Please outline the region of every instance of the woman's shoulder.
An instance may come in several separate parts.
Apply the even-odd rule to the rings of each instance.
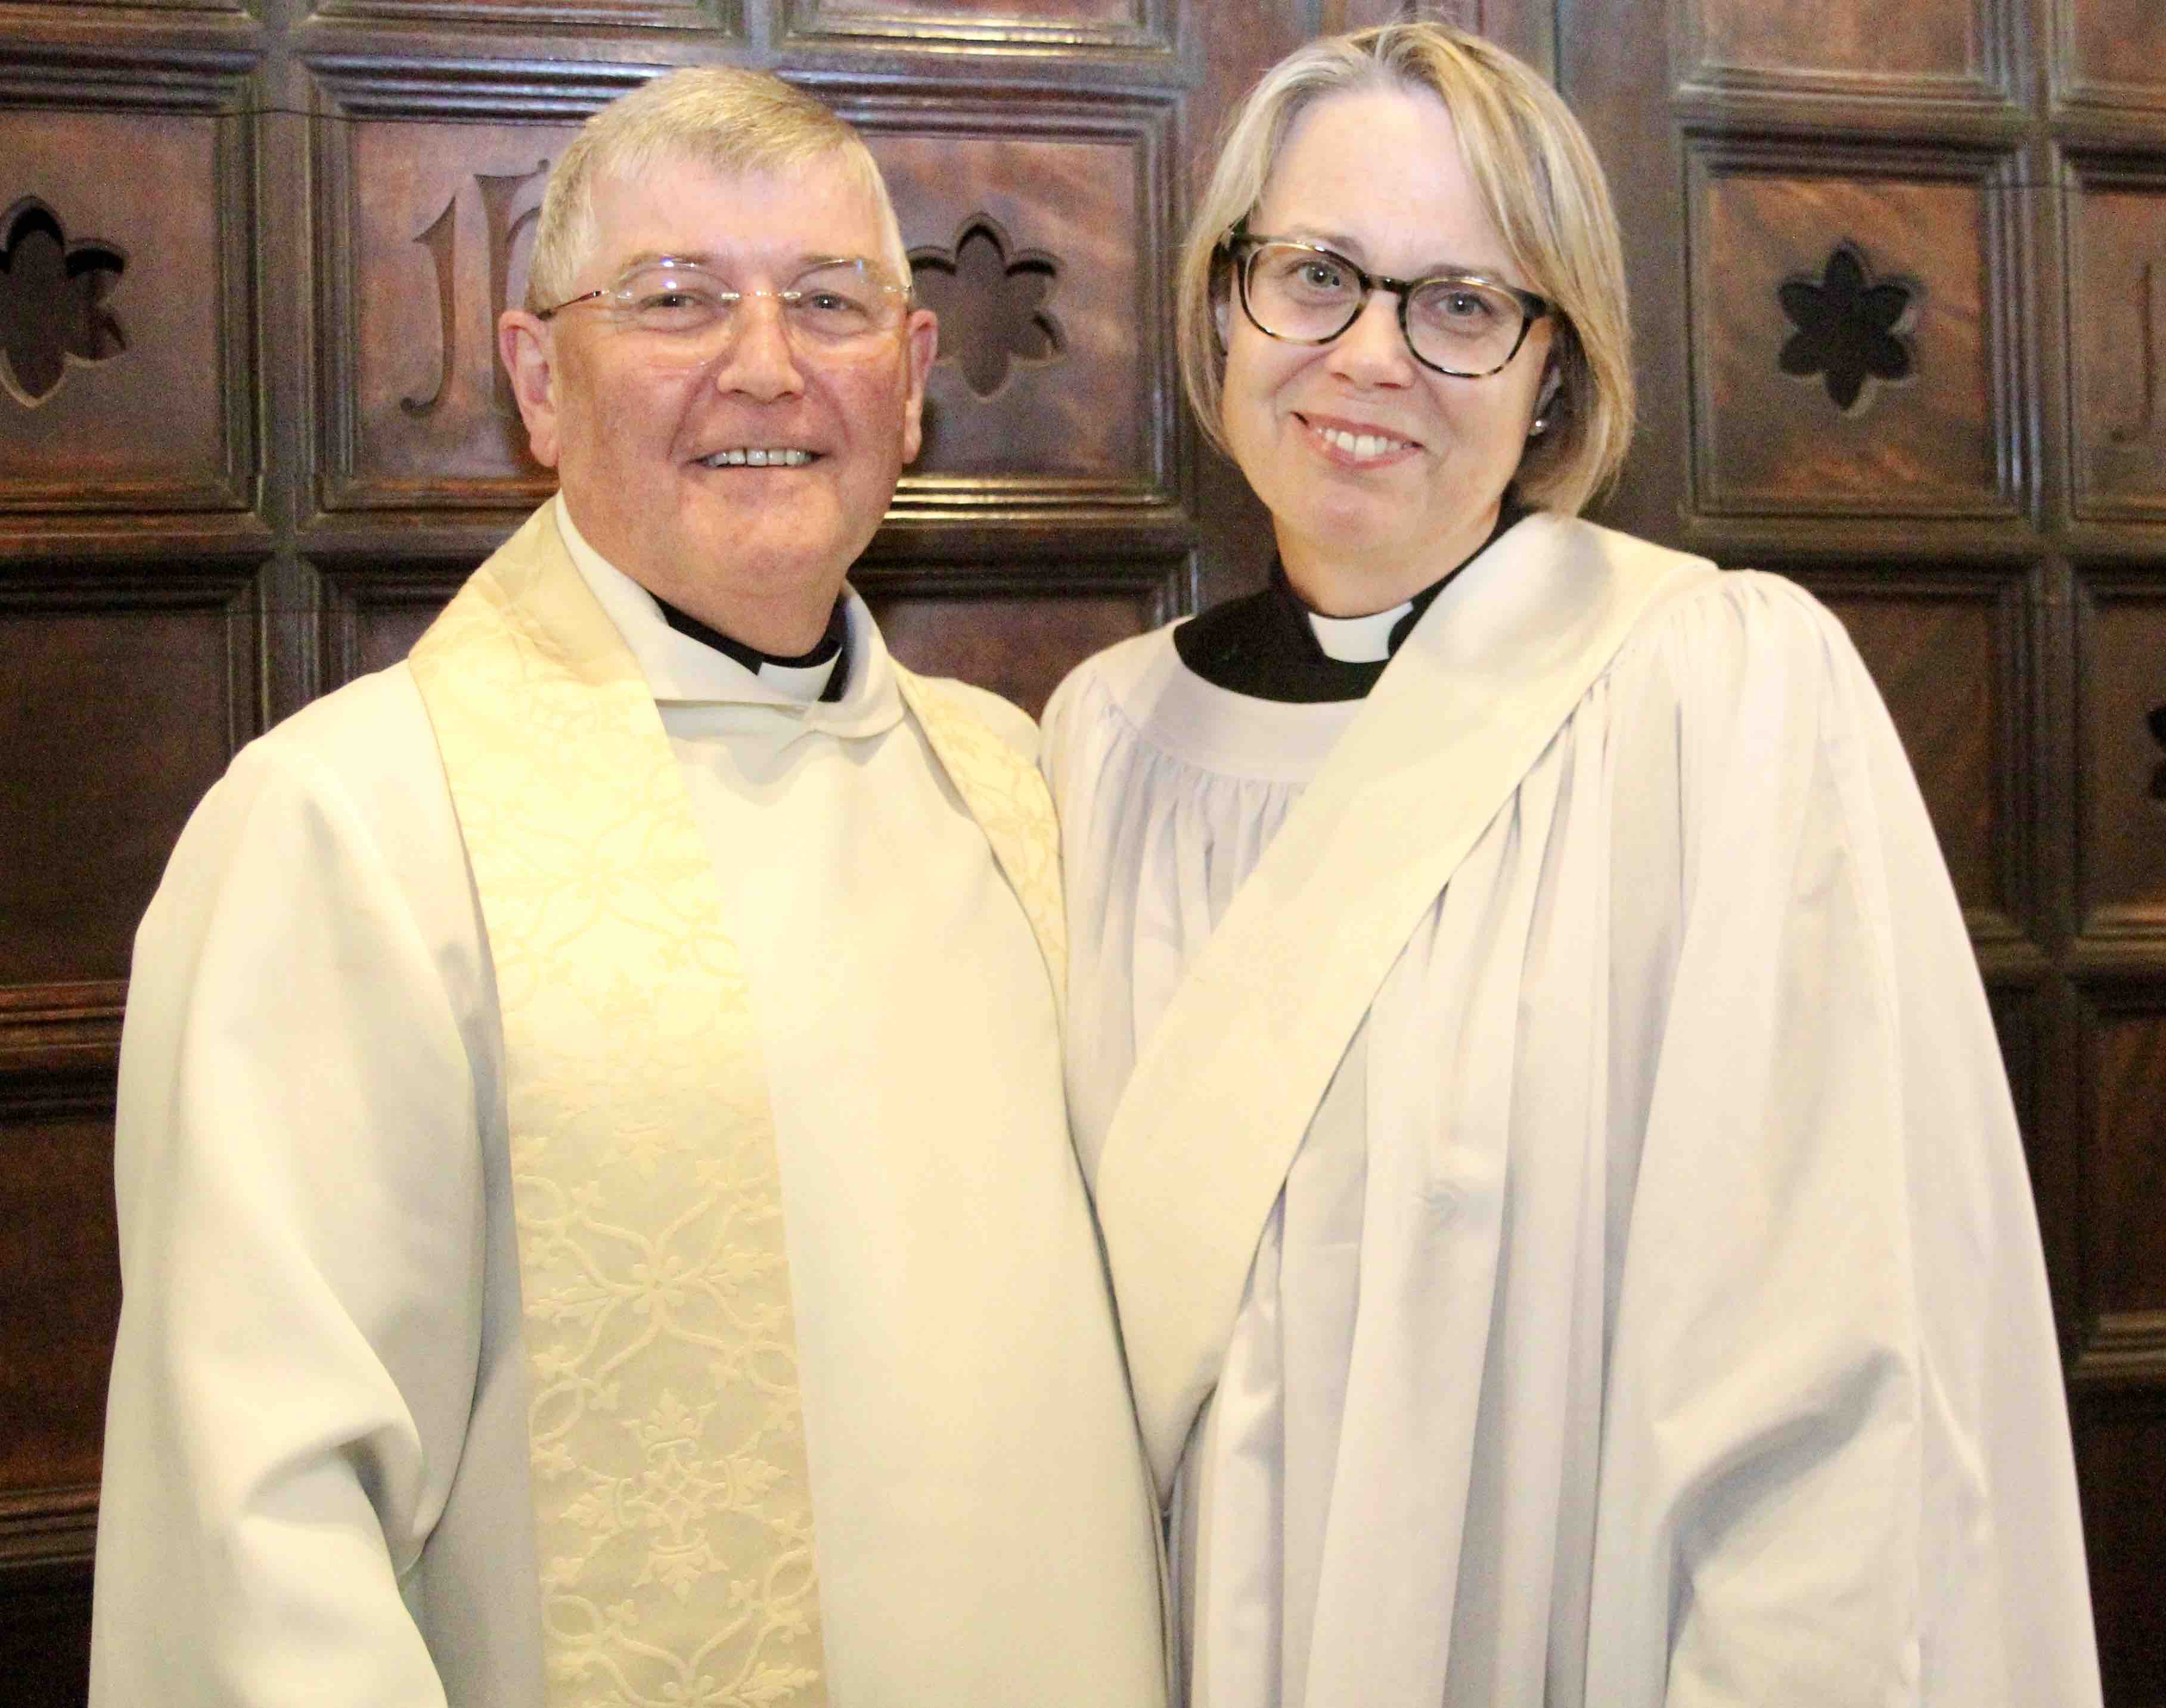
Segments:
[[[1068,673],[1049,698],[1039,721],[1050,744],[1057,730],[1069,726],[1090,707],[1102,709],[1128,705],[1155,680],[1180,665],[1172,639],[1177,621],[1130,637],[1087,657]]]

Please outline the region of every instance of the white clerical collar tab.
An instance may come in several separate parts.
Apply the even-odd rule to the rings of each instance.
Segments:
[[[1392,656],[1390,640],[1392,630],[1411,609],[1411,600],[1384,611],[1359,617],[1334,618],[1310,611],[1307,618],[1319,646],[1327,657],[1341,662],[1367,663],[1385,662]]]
[[[795,700],[808,703],[819,701],[827,689],[831,678],[843,656],[838,653],[814,666],[791,667],[769,660],[762,662],[756,673],[760,683]]]

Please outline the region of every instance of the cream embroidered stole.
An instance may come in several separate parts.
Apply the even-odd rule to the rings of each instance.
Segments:
[[[1169,1494],[1191,1424],[1215,1384],[1259,1236],[1331,1077],[1405,941],[1459,864],[1639,620],[1713,566],[1577,521],[1537,513],[1520,522],[1445,590],[1408,640],[1277,833],[1187,973],[1144,1052],[1115,1110],[1092,1183],[1145,1444],[1162,1499]]]
[[[485,923],[501,1011],[530,1398],[530,1431],[548,1704],[553,1708],[652,1708],[692,1700],[814,1707],[826,1700],[810,1497],[774,1128],[742,966],[721,915],[721,889],[652,698],[635,660],[571,562],[546,504],[469,581],[410,656],[447,773]],[[898,673],[905,697],[1021,899],[1059,992],[1065,960],[1051,805],[1035,770],[940,685]]]

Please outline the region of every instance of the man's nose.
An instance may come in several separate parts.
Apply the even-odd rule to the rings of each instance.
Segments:
[[[803,377],[790,333],[787,307],[774,293],[746,292],[723,324],[721,355],[716,371],[716,383],[721,390],[742,392],[763,402],[803,391]]]

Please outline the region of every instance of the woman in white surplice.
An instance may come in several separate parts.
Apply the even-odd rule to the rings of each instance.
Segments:
[[[1622,268],[1607,189],[1578,126],[1540,80],[1492,47],[1435,25],[1402,25],[1309,45],[1267,75],[1239,116],[1191,234],[1180,284],[1183,363],[1193,403],[1273,514],[1280,562],[1267,591],[1112,649],[1079,669],[1047,712],[1047,767],[1064,820],[1072,946],[1069,1088],[1114,1275],[1139,1410],[1170,1519],[1188,1700],[1200,1708],[1796,1704],[2081,1708],[2100,1692],[2059,1368],[2019,1138],[1963,923],[1896,735],[1841,628],[1793,585],[1711,567],[1573,519],[1621,460],[1632,412]]]

